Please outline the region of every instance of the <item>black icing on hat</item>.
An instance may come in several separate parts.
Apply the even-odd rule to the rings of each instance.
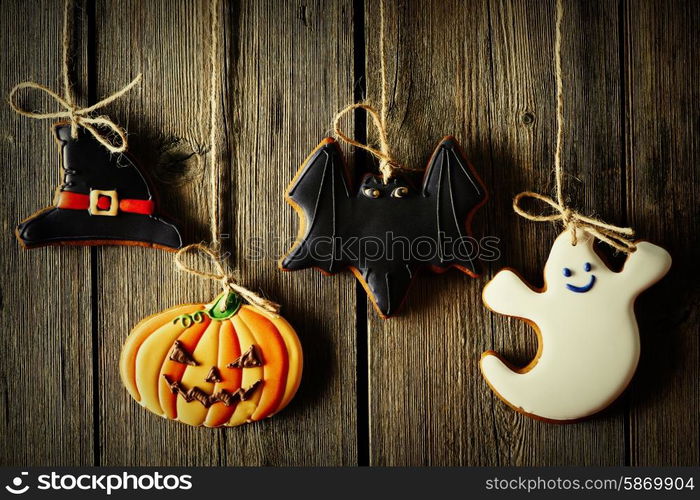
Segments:
[[[154,191],[137,165],[127,153],[113,154],[99,143],[91,134],[79,127],[77,139],[71,138],[71,124],[59,123],[54,126],[54,132],[60,146],[64,181],[57,191],[53,206],[41,210],[20,223],[14,233],[24,247],[31,248],[49,245],[139,245],[175,250],[182,246],[181,234],[173,223],[159,215]]]

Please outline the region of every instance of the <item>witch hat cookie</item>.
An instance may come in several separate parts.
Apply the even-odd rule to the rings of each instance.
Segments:
[[[179,249],[182,245],[182,239],[178,230],[172,222],[157,214],[157,205],[152,188],[135,162],[126,153],[114,154],[100,144],[94,135],[79,127],[77,137],[73,139],[70,123],[59,123],[54,126],[54,134],[60,146],[64,179],[57,191],[53,206],[41,210],[20,223],[14,233],[24,247],[31,248],[49,245],[94,245],[117,244],[146,246],[166,249]]]

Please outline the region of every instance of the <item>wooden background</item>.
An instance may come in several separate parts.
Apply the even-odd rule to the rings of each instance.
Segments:
[[[177,303],[210,300],[216,285],[175,273],[171,254],[142,248],[50,248],[22,251],[11,233],[16,223],[48,203],[61,175],[49,123],[22,118],[0,105],[0,183],[3,220],[1,289],[2,331],[0,338],[0,464],[5,465],[696,465],[700,464],[700,375],[697,165],[700,160],[700,2],[663,0],[565,1],[563,56],[565,90],[567,191],[574,206],[616,224],[631,224],[640,236],[668,248],[675,260],[670,274],[638,301],[643,356],[631,387],[612,408],[594,419],[571,425],[542,424],[511,411],[490,392],[477,371],[480,353],[491,347],[522,363],[535,353],[535,336],[523,323],[492,314],[481,305],[480,288],[499,266],[514,266],[536,284],[557,228],[517,217],[510,208],[512,196],[525,188],[550,193],[553,187],[554,87],[552,68],[554,1],[436,0],[386,2],[386,46],[389,59],[391,141],[397,157],[410,166],[423,167],[436,142],[446,133],[457,136],[489,188],[492,198],[476,217],[476,234],[499,236],[502,256],[479,281],[454,272],[440,276],[425,274],[413,286],[402,317],[380,321],[352,276],[324,277],[314,271],[279,273],[274,262],[296,233],[297,217],[281,195],[302,160],[328,131],[334,113],[355,98],[378,99],[379,3],[375,0],[230,1],[224,15],[222,114],[223,223],[230,236],[226,243],[244,281],[284,304],[284,315],[297,327],[308,360],[302,386],[292,405],[274,419],[237,429],[195,429],[154,417],[131,400],[118,379],[117,362],[121,345],[132,326],[143,317]],[[208,164],[202,170],[192,153],[208,146],[208,55],[211,38],[206,1],[80,0],[75,15],[73,68],[81,103],[93,103],[143,72],[143,83],[105,111],[129,131],[131,149],[158,182],[164,210],[179,218],[188,243],[208,239]],[[5,96],[16,82],[29,79],[60,89],[61,1],[2,0],[0,22],[0,90]],[[363,116],[346,126],[362,139],[367,134]],[[264,244],[264,259],[251,260],[251,241]],[[358,169],[372,168],[370,163],[346,149]],[[52,105],[33,96],[36,107]]]

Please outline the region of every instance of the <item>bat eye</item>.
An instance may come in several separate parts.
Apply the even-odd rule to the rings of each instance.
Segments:
[[[381,193],[378,189],[374,188],[364,188],[363,193],[366,197],[370,198],[375,199],[380,197]]]
[[[572,274],[571,270],[568,268],[563,268],[563,275],[566,277],[570,277]]]
[[[398,187],[392,191],[391,196],[395,198],[402,198],[408,195],[409,192],[407,187]]]
[[[590,272],[592,268],[591,264],[588,262],[587,261],[584,265],[584,269],[586,272]]]

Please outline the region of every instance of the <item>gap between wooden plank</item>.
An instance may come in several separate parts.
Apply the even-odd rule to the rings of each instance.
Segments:
[[[369,406],[369,379],[368,348],[367,296],[366,292],[360,283],[355,281],[356,297],[356,353],[357,393],[357,457],[359,466],[369,466],[370,456],[370,434],[369,421],[370,417]],[[364,0],[353,0],[353,52],[354,77],[353,100],[358,103],[366,97],[366,60],[365,25],[364,20],[365,4]],[[367,140],[367,124],[366,113],[355,111],[354,137],[364,144]],[[362,149],[356,148],[354,153],[360,161],[354,164],[364,164],[366,156]],[[356,177],[359,172],[354,172]]]
[[[625,9],[625,0],[620,0],[618,8],[618,35],[620,83],[620,115],[619,119],[622,144],[620,155],[620,196],[624,203],[620,215],[620,222],[622,226],[627,226],[629,221],[627,210],[626,168],[627,162],[627,130],[625,116],[628,85],[628,75],[626,69],[626,53],[625,46],[626,38]],[[631,447],[631,404],[628,390],[623,394],[625,414],[623,420],[624,466],[630,466]]]
[[[100,438],[99,417],[100,413],[99,366],[99,329],[96,322],[99,317],[99,301],[97,300],[99,288],[98,273],[97,248],[90,247],[89,263],[90,261],[91,322],[93,393],[93,466],[100,466]],[[85,21],[87,25],[87,94],[88,104],[92,105],[97,102],[96,75],[95,24],[95,2],[87,2],[85,9]]]

